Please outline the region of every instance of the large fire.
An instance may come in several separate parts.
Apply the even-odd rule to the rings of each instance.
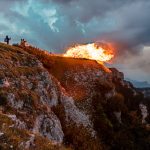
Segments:
[[[63,56],[68,57],[80,58],[84,58],[88,59],[95,60],[99,63],[107,62],[111,60],[114,56],[113,52],[111,48],[103,44],[96,43],[92,43],[92,44],[79,45],[69,48]]]

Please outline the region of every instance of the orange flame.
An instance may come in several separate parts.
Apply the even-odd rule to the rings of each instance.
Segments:
[[[91,43],[93,44],[79,45],[69,48],[63,56],[68,57],[80,58],[84,58],[88,59],[95,60],[99,63],[107,62],[111,60],[114,56],[113,52],[112,54],[112,49],[109,47],[105,45],[100,43],[101,44],[97,43]]]

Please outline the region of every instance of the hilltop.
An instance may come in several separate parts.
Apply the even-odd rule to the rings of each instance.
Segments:
[[[144,99],[144,95],[136,90],[130,82],[124,80],[124,75],[115,68],[107,68],[103,65],[92,60],[68,58],[54,55],[31,46],[27,47],[11,46],[3,44],[0,44],[0,149],[34,149],[38,150],[42,149],[46,150],[57,149],[101,150],[118,149],[128,150],[133,149],[141,150],[143,149],[148,150],[150,145],[150,130],[149,126],[150,120],[150,104]]]

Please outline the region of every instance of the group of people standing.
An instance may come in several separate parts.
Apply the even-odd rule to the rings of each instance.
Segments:
[[[29,46],[29,45],[25,39],[21,39],[20,45],[23,46]],[[11,36],[10,38],[7,34],[5,38],[4,39],[4,43],[5,41],[7,45],[8,43],[8,46],[11,39]],[[16,45],[16,44],[15,43],[15,45]]]
[[[29,45],[25,39],[21,39],[20,45],[23,46],[29,46]]]

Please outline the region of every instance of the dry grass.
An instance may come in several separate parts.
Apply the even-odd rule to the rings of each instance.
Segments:
[[[44,71],[37,63],[36,58],[32,55],[26,52],[21,48],[8,45],[0,43],[0,78],[3,79],[7,78],[11,86],[7,88],[3,87],[0,88],[0,109],[2,108],[2,111],[0,110],[0,132],[4,133],[0,138],[0,149],[8,150],[9,149],[16,149],[21,150],[25,148],[21,145],[22,141],[23,143],[27,142],[30,138],[31,134],[33,134],[32,132],[28,130],[29,129],[33,128],[34,122],[35,117],[41,113],[47,113],[47,111],[44,105],[41,105],[40,101],[39,103],[39,96],[34,90],[30,90],[27,86],[28,85],[21,86],[21,84],[19,81],[21,76],[25,76],[25,80],[30,80],[30,78],[33,78],[32,81],[34,86],[37,87],[38,82],[36,79],[34,80],[34,76],[40,76],[40,73]],[[34,144],[36,144],[29,149],[42,150],[65,150],[69,148],[66,148],[62,145],[55,144],[53,143],[49,140],[39,135],[35,135],[35,139]],[[7,97],[9,93],[13,93],[15,96],[15,103],[22,101],[24,102],[24,106],[23,106],[22,110],[13,108],[9,105],[7,101]],[[27,125],[27,129],[19,129],[14,127],[13,126],[14,122],[5,114],[12,114],[16,115],[18,119],[25,122]],[[10,147],[12,144],[13,148]],[[12,85],[15,84],[14,86]]]
[[[0,137],[0,149],[6,150],[11,149],[15,149],[20,150],[25,149],[23,145],[21,147],[21,143],[24,143],[28,141],[29,140],[32,133],[32,132],[26,130],[14,128],[15,127],[10,127],[12,126],[14,122],[8,117],[5,115],[1,113],[0,114],[0,132],[5,133],[1,136]],[[29,148],[29,150],[62,150],[71,150],[68,148],[63,147],[65,146],[60,145],[56,145],[49,140],[45,138],[40,136],[41,135],[35,135],[34,145]],[[13,148],[10,147],[13,146]]]
[[[76,70],[77,68],[79,72],[80,71],[85,67],[89,67],[97,69],[99,69],[101,68],[105,73],[106,69],[105,66],[101,64],[99,64],[95,61],[94,60],[80,59],[65,57],[60,56],[52,54],[49,53],[49,52],[41,50],[36,48],[30,47],[22,47],[25,51],[35,56],[43,63],[44,67],[48,69],[48,71],[52,74],[60,81],[62,80],[62,76],[66,70],[67,71],[69,69]]]

